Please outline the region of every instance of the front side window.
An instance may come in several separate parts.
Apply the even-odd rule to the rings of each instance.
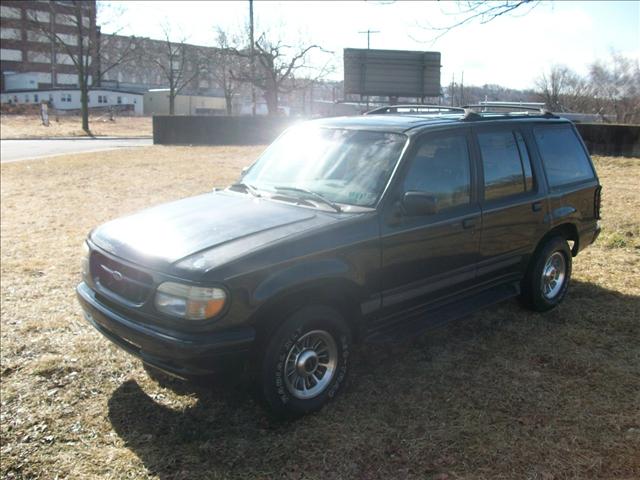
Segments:
[[[401,154],[407,139],[405,135],[393,133],[301,126],[291,128],[270,146],[243,177],[242,182],[259,189],[277,193],[293,188],[304,189],[323,196],[332,202],[366,207],[374,207],[380,197]]]
[[[529,191],[533,188],[533,182],[530,161],[524,140],[519,132],[509,130],[502,131],[479,133],[478,138],[482,158],[484,177],[484,200],[491,200],[503,198]]]
[[[420,146],[413,159],[404,181],[404,192],[413,191],[423,192],[435,198],[439,211],[470,203],[470,162],[466,134],[438,137],[426,140]]]
[[[534,127],[534,134],[542,159],[550,187],[556,187],[576,182],[587,180],[594,178],[594,173],[587,155],[573,130],[569,125],[551,126]]]

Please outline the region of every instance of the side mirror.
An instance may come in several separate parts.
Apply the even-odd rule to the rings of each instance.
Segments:
[[[414,191],[409,191],[404,194],[402,201],[402,204],[405,214],[409,216],[415,216],[432,215],[438,213],[437,198],[434,196],[424,192]]]

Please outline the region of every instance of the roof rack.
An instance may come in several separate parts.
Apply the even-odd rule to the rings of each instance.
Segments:
[[[544,109],[545,103],[543,102],[524,102],[520,101],[518,102],[496,101],[488,101],[481,101],[476,105],[469,105],[466,107],[471,107],[482,108],[486,110],[483,111],[487,111],[486,109],[507,109],[530,110],[540,111],[540,110]]]
[[[444,112],[464,113],[465,109],[460,107],[450,107],[438,105],[412,104],[403,104],[399,105],[390,105],[381,107],[365,112],[364,115],[393,114],[434,114]]]
[[[476,111],[479,113],[503,113],[505,109],[510,111],[517,110],[528,112],[530,111],[535,112],[544,116],[548,116],[555,117],[552,112],[546,109],[544,103],[534,102],[500,102],[498,101],[494,102],[484,101],[477,104],[469,105],[464,106],[465,110],[471,110]]]

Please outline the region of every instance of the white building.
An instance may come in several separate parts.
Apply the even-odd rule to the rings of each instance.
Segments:
[[[80,89],[44,89],[42,90],[28,90],[7,92],[0,94],[0,103],[5,104],[38,104],[42,102],[49,102],[50,107],[61,111],[74,110],[81,110]],[[89,109],[101,108],[106,110],[110,107],[123,111],[129,111],[136,115],[143,115],[143,94],[138,92],[126,92],[108,89],[92,89],[89,93]]]

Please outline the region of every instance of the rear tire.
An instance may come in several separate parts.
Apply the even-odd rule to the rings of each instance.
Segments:
[[[567,242],[563,237],[557,236],[549,239],[531,260],[528,270],[521,284],[521,291],[520,300],[525,307],[534,311],[542,312],[550,310],[562,302],[567,292],[570,282],[572,266],[572,254]]]
[[[261,396],[271,411],[278,416],[296,416],[319,410],[338,393],[346,380],[351,342],[350,331],[344,318],[338,311],[326,306],[311,306],[301,308],[290,315],[268,340],[264,353],[259,379],[261,390]]]

